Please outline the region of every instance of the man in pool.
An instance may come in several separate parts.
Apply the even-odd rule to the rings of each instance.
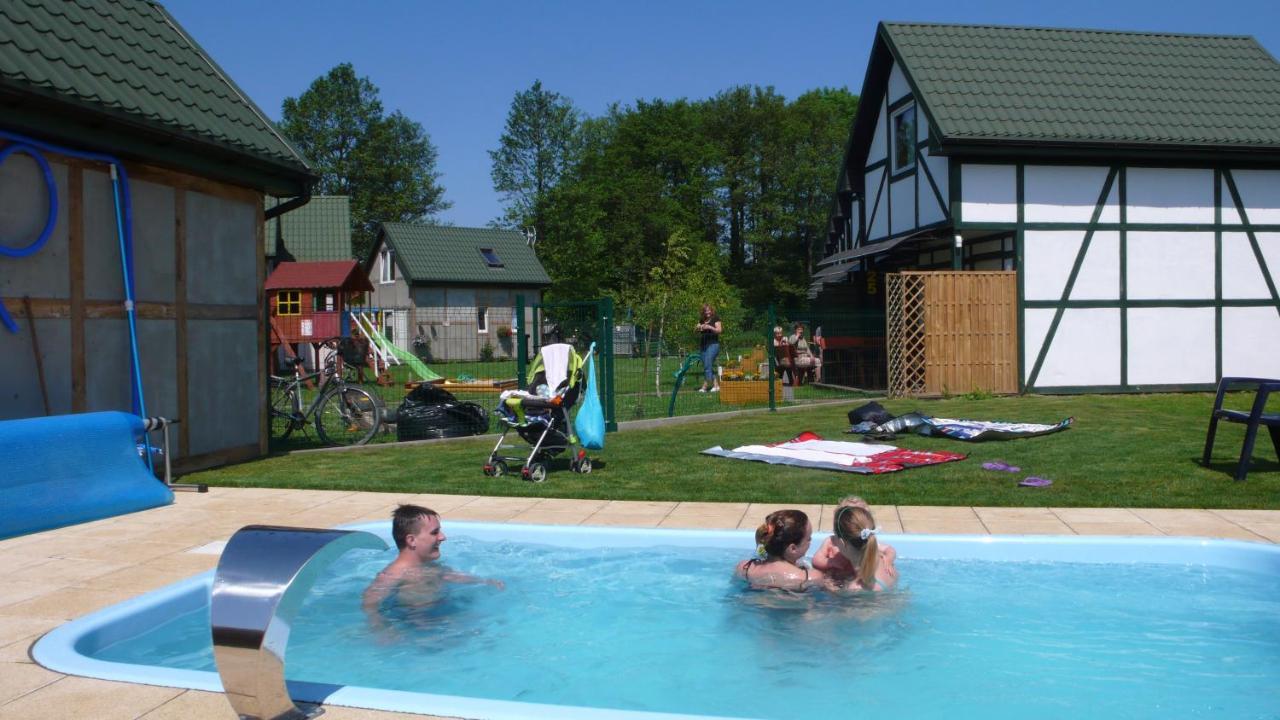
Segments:
[[[393,596],[398,603],[411,607],[426,607],[436,602],[443,583],[488,584],[500,589],[505,587],[501,580],[480,578],[451,570],[435,563],[440,557],[440,546],[447,538],[442,528],[440,515],[431,509],[415,505],[399,505],[392,515],[392,536],[399,552],[395,560],[380,572],[364,592],[362,607],[376,629],[384,627],[380,610],[384,601]]]

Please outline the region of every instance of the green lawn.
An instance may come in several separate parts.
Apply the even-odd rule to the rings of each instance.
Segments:
[[[784,440],[805,429],[832,439],[858,439],[844,434],[847,411],[858,403],[816,406],[785,412],[765,412],[609,435],[595,472],[585,476],[568,472],[566,459],[558,458],[546,483],[537,485],[512,478],[486,479],[480,469],[494,440],[481,438],[407,447],[388,446],[333,453],[306,453],[278,456],[189,476],[188,481],[221,485],[578,498],[799,503],[831,502],[854,492],[877,504],[1014,506],[1280,508],[1280,465],[1264,431],[1255,450],[1261,459],[1245,483],[1234,483],[1230,474],[1242,443],[1242,426],[1222,424],[1212,469],[1198,466],[1212,396],[1207,394],[1160,394],[884,401],[894,414],[917,410],[936,416],[1051,423],[1071,415],[1077,419],[1074,428],[1053,435],[1004,442],[970,443],[912,436],[899,438],[894,444],[914,449],[940,449],[971,454],[964,461],[880,475],[862,475],[765,465],[699,455],[702,448]],[[983,470],[979,465],[995,458],[1024,468],[1020,476]],[[1053,479],[1049,488],[1020,488],[1015,482],[1029,473]],[[1246,406],[1251,397],[1240,397],[1228,406]]]

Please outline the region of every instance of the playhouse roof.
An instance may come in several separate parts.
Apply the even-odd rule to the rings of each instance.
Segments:
[[[292,262],[280,263],[269,276],[264,286],[266,290],[311,289],[322,289],[337,288],[343,291],[354,292],[368,292],[374,290],[367,276],[354,259],[340,261]]]
[[[402,223],[382,223],[379,238],[393,249],[396,262],[408,282],[416,284],[469,284],[544,287],[550,284],[550,279],[524,235],[517,231],[493,228],[472,228]],[[376,243],[364,266],[370,270],[378,247]]]
[[[883,22],[876,36],[899,61],[911,86],[938,135],[939,144],[1021,143],[1046,145],[1192,148],[1223,151],[1280,150],[1280,64],[1252,37],[1068,29]]]
[[[284,247],[297,262],[352,259],[352,254],[350,198],[346,196],[313,196],[308,203],[278,217],[267,220],[264,235],[266,255],[273,258],[277,253],[277,228],[282,236]],[[278,199],[266,199],[265,206],[269,209],[281,203]]]
[[[5,103],[6,125],[14,129],[181,169],[286,196],[302,195],[314,178],[306,160],[274,127],[267,117],[158,2],[143,0],[14,0],[0,4],[0,21],[6,28],[0,35],[0,97]]]

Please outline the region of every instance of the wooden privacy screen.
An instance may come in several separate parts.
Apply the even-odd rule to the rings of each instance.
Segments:
[[[1018,392],[1017,274],[1012,271],[910,271],[887,275],[886,298],[887,348],[889,391],[891,396],[947,395],[979,391],[1008,394]]]

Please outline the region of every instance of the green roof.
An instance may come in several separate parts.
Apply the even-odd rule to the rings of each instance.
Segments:
[[[470,228],[401,223],[382,223],[380,236],[393,250],[399,267],[408,282],[415,284],[483,284],[494,285],[547,286],[551,280],[523,235],[518,231],[490,228]],[[482,253],[483,249],[491,249],[502,266],[491,266]],[[373,256],[366,260],[366,269],[372,268]]]
[[[352,259],[352,229],[349,196],[313,196],[307,204],[273,219],[267,220],[264,235],[266,255],[270,257],[276,256],[277,229],[280,233],[285,249],[299,262]],[[282,201],[268,199],[265,203],[266,209],[270,209]]]
[[[47,129],[38,123],[41,115],[60,114],[69,118],[63,127],[50,122],[47,133],[78,134],[87,141],[105,143],[109,133],[94,137],[91,127],[104,125],[151,137],[155,146],[182,144],[186,153],[219,155],[224,165],[235,159],[253,162],[260,175],[276,175],[276,190],[290,190],[312,174],[306,161],[275,129],[265,115],[158,3],[144,0],[10,0],[0,4],[0,91],[19,100],[22,123],[42,133]],[[162,147],[153,154],[163,160]]]
[[[1252,37],[992,26],[883,23],[879,33],[901,64],[944,146],[950,141],[1023,141],[1038,143],[1193,146],[1229,149],[1280,148],[1280,64]]]

